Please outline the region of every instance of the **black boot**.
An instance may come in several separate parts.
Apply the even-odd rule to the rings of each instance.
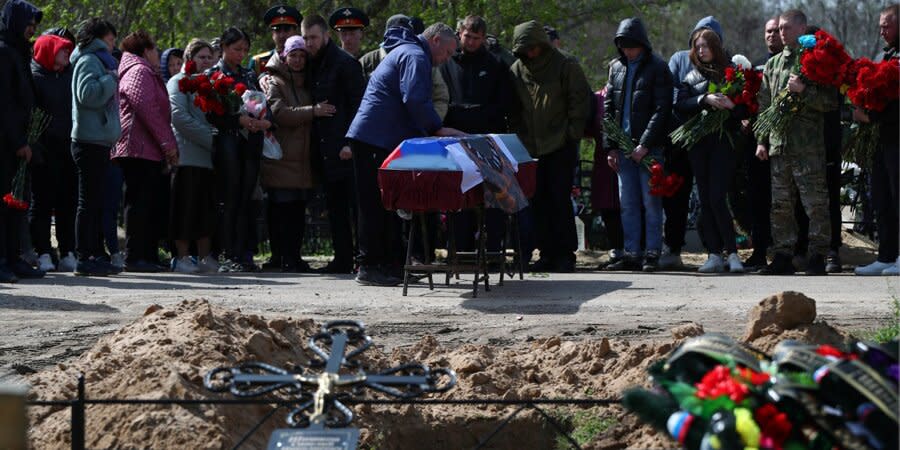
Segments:
[[[805,273],[806,275],[815,276],[827,275],[825,259],[821,254],[815,253],[810,257]]]
[[[826,273],[838,273],[842,272],[842,264],[840,256],[838,250],[831,250],[826,259]]]
[[[763,275],[793,275],[796,271],[793,265],[792,258],[790,255],[782,253],[776,253],[772,263],[762,268],[759,273]]]

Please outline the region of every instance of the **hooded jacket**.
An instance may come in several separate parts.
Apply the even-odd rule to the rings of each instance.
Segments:
[[[551,46],[542,25],[534,20],[515,26],[513,53],[520,57],[510,68],[513,87],[515,93],[510,111],[511,130],[517,134],[531,155],[537,157],[555,152],[567,143],[581,139],[590,111],[591,89],[579,64],[575,59]],[[543,49],[540,55],[530,60],[522,59],[522,54],[536,44]]]
[[[72,96],[73,94],[72,127],[71,137],[74,141],[108,147],[114,146],[121,134],[117,96],[118,75],[115,61],[109,53],[107,44],[99,38],[84,47],[76,47],[70,58],[73,67]]]
[[[689,35],[688,44],[688,49],[678,51],[671,56],[668,63],[669,69],[672,74],[673,80],[673,100],[677,101],[678,92],[684,79],[693,68],[690,59],[690,50],[693,46],[693,42],[692,38],[697,31],[703,29],[709,29],[713,31],[717,34],[724,46],[724,35],[720,23],[716,20],[714,16],[708,16],[699,20]],[[676,111],[676,120],[672,122],[681,122],[677,117]]]
[[[173,48],[169,48],[164,51],[161,55],[160,60],[160,65],[159,72],[164,83],[168,83],[168,80],[176,74],[169,73],[168,64],[173,52],[180,51],[179,49]]]
[[[386,150],[391,150],[408,138],[427,136],[438,130],[443,122],[435,111],[432,99],[432,65],[430,48],[424,38],[415,35],[407,28],[395,27],[386,32],[383,47],[389,52],[372,74],[359,109],[347,133],[347,137]]]
[[[267,102],[277,127],[274,133],[283,151],[282,159],[278,160],[263,159],[261,165],[261,183],[263,187],[282,189],[307,189],[315,187],[317,183],[314,177],[312,154],[310,150],[310,135],[314,117],[312,98],[304,85],[304,74],[290,71],[289,67],[282,61],[278,54],[273,54],[266,64],[266,71],[269,75],[269,81],[266,92]],[[353,58],[347,55],[350,61],[356,66],[356,70],[361,70]]]
[[[621,39],[627,38],[639,42],[644,48],[644,54],[635,69],[631,95],[630,119],[632,139],[639,144],[652,149],[662,147],[667,140],[668,124],[671,115],[673,98],[672,75],[664,61],[654,54],[643,23],[638,18],[628,18],[620,23],[615,40],[617,47]],[[607,94],[604,104],[604,120],[615,120],[621,124],[623,119],[619,115],[624,109],[628,62],[620,48],[620,57],[611,62],[607,87]],[[604,147],[609,151],[619,147],[613,142],[604,136]]]
[[[337,108],[333,117],[318,117],[311,124],[316,147],[321,158],[327,181],[336,181],[353,177],[352,161],[339,159],[340,150],[349,143],[345,136],[359,108],[366,86],[361,67],[358,61],[336,45],[333,40],[329,40],[328,44],[322,49],[318,58],[307,60],[311,76],[307,84],[313,105],[326,100]]]
[[[135,158],[160,162],[165,155],[177,152],[176,142],[171,126],[171,112],[167,90],[157,72],[146,59],[129,52],[125,52],[119,67],[119,105],[122,132],[113,152],[112,158]]]
[[[38,38],[34,46],[34,56],[31,62],[31,72],[35,86],[35,105],[48,113],[51,117],[51,121],[44,135],[55,140],[69,140],[72,126],[72,97],[71,92],[72,74],[71,65],[67,65],[60,71],[53,71],[56,55],[61,51],[67,49],[71,52],[74,48],[74,44],[62,37],[51,35],[44,35]]]
[[[31,21],[40,22],[42,14],[36,7],[22,0],[8,0],[0,13],[0,91],[4,96],[4,104],[0,109],[0,152],[14,152],[28,143],[27,134],[28,125],[35,100],[33,82],[29,68],[30,52],[24,33],[27,26]]]

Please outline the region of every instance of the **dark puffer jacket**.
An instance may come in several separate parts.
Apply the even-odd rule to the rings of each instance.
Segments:
[[[666,63],[654,53],[643,24],[638,17],[622,20],[616,35],[616,43],[624,37],[641,43],[645,50],[634,77],[631,101],[630,121],[632,138],[638,143],[649,148],[658,148],[663,146],[667,139],[667,126],[671,116],[673,87],[672,76]],[[627,79],[628,61],[620,49],[620,58],[611,61],[607,89],[607,95],[604,105],[604,119],[616,120],[621,124],[620,114],[623,110],[625,98],[625,83]],[[604,147],[611,150],[619,147],[604,136]]]
[[[677,100],[674,107],[677,115],[687,120],[700,113],[704,110],[712,110],[712,107],[702,101],[708,90],[710,79],[695,68],[687,74],[680,84],[677,95]],[[740,127],[740,121],[749,117],[748,111],[746,105],[738,105],[730,111],[730,117],[726,124],[726,129],[735,136]],[[710,142],[706,141],[712,138],[719,139],[717,135],[709,135],[698,145],[706,145]],[[727,142],[727,139],[723,136],[722,141]]]
[[[3,4],[0,13],[0,90],[3,94],[5,106],[0,107],[0,150],[13,152],[27,144],[27,131],[34,102],[34,88],[29,66],[30,50],[24,34],[26,26],[32,21],[41,22],[42,12],[29,3],[19,0],[9,0]]]

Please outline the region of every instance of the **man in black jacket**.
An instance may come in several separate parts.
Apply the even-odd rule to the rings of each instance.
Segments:
[[[34,6],[22,0],[7,0],[0,11],[0,91],[4,96],[4,104],[0,109],[0,188],[4,193],[10,187],[21,160],[30,161],[32,153],[28,140],[28,128],[34,102],[34,91],[30,68],[31,51],[29,41],[42,17],[42,12]],[[4,202],[0,202],[0,282],[14,283],[20,278],[33,278],[42,277],[44,273],[33,268],[20,258],[20,228],[23,212],[11,207]]]
[[[472,134],[506,133],[507,129],[505,105],[508,104],[510,92],[508,86],[509,72],[498,59],[489,52],[485,44],[487,25],[483,18],[478,16],[469,16],[459,22],[457,32],[460,42],[460,50],[441,66],[441,74],[449,89],[450,99],[448,113],[444,120],[444,125]],[[456,238],[457,249],[465,251],[473,250],[475,246],[475,218],[473,212],[460,212],[455,218],[453,233]],[[493,209],[487,211],[486,219],[487,233],[487,247],[489,251],[498,251],[503,237],[503,226],[504,214],[499,210]]]
[[[672,108],[672,75],[666,63],[654,53],[643,24],[638,18],[628,18],[620,23],[615,39],[621,57],[611,62],[604,109],[604,120],[615,120],[636,145],[633,149],[621,149],[605,135],[604,148],[608,149],[607,162],[619,175],[623,226],[625,233],[625,257],[608,268],[612,270],[639,269],[648,272],[657,270],[662,242],[662,199],[649,194],[649,171],[642,167],[641,162],[646,156],[661,159]],[[641,242],[641,220],[642,208],[646,235],[646,245],[642,253]]]
[[[356,207],[352,155],[349,141],[345,136],[358,109],[365,89],[365,83],[359,62],[335,44],[329,37],[325,20],[321,16],[313,15],[304,19],[301,27],[307,50],[310,55],[310,79],[307,85],[315,103],[328,102],[337,109],[333,117],[319,117],[314,120],[311,141],[322,158],[322,176],[326,198],[334,253],[334,258],[322,271],[326,273],[350,273],[353,269],[353,230],[351,221]]]
[[[873,156],[871,180],[871,188],[874,206],[876,211],[879,239],[878,258],[874,263],[856,268],[855,275],[882,275],[897,276],[900,271],[900,239],[898,206],[900,200],[900,145],[898,126],[900,122],[900,102],[894,100],[881,112],[854,110],[854,120],[863,123],[880,123],[879,141]],[[882,10],[879,23],[880,33],[886,44],[879,61],[897,60],[900,56],[900,5],[895,3]]]

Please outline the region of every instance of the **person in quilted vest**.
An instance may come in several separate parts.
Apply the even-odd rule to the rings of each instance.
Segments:
[[[152,38],[144,31],[138,31],[126,36],[121,45],[124,53],[119,68],[119,108],[122,133],[111,155],[113,161],[122,168],[125,182],[126,272],[160,272],[157,252],[159,237],[152,214],[156,203],[159,187],[158,179],[166,164],[171,167],[178,165],[178,151],[171,125],[171,112],[166,88],[156,69],[159,65],[159,52]]]

